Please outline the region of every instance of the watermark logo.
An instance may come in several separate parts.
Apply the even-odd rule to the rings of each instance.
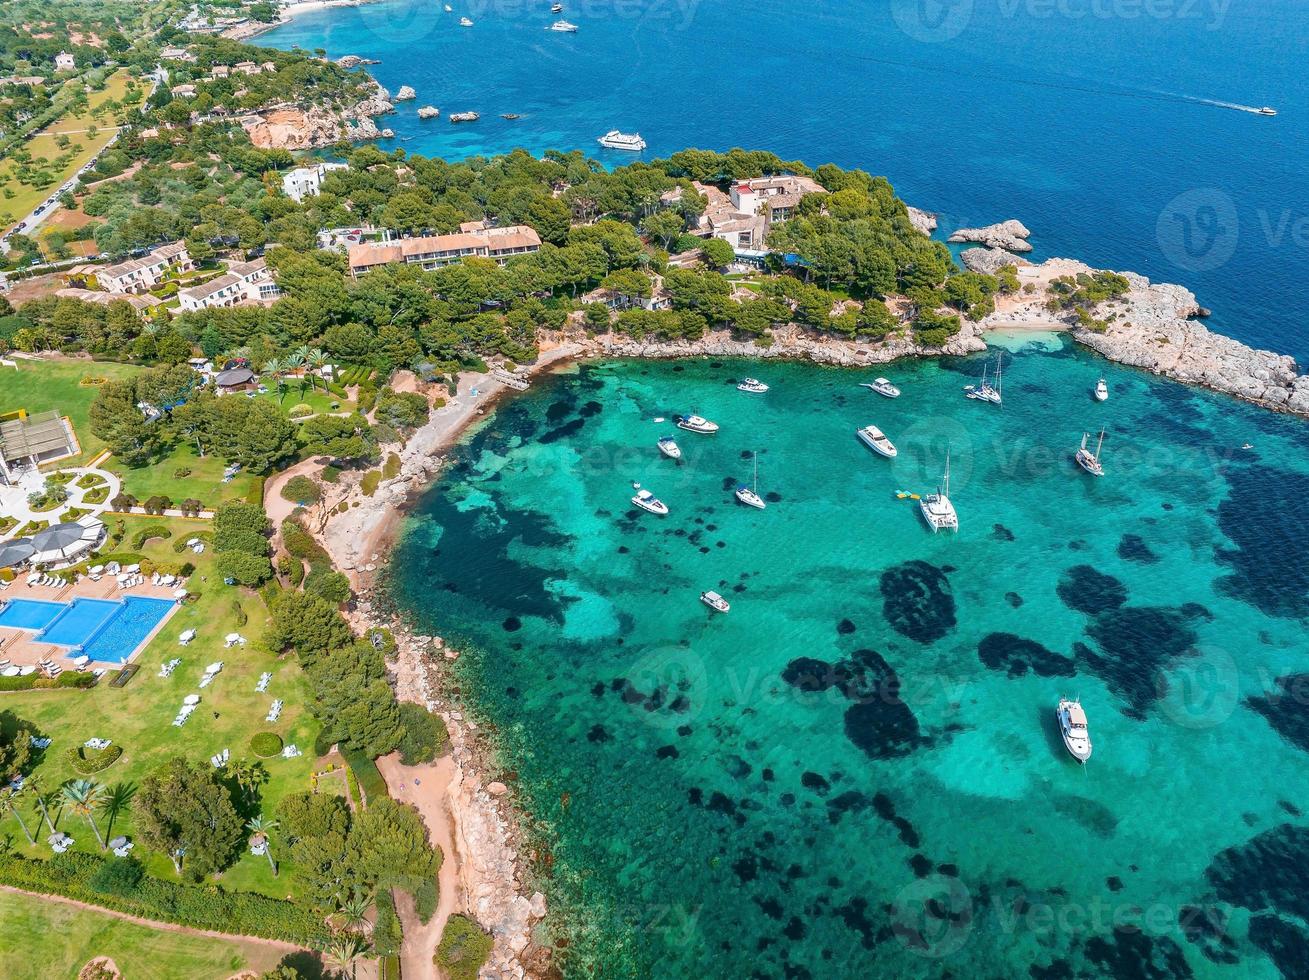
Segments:
[[[1179,726],[1197,730],[1215,727],[1228,719],[1236,708],[1240,697],[1239,673],[1235,661],[1225,649],[1209,646],[1199,646],[1194,651],[1195,655],[1165,673],[1161,671],[1156,678],[1156,689],[1160,696],[1159,707],[1164,716]]]
[[[893,18],[899,28],[911,39],[927,43],[938,43],[948,41],[959,36],[966,28],[971,20],[973,9],[973,0],[893,0],[891,7]]]
[[[1224,265],[1234,255],[1239,235],[1239,221],[1235,204],[1230,195],[1216,188],[1196,188],[1178,195],[1167,204],[1159,216],[1156,227],[1156,237],[1164,257],[1176,267],[1191,272],[1213,271]]]
[[[949,456],[951,492],[967,484],[972,475],[974,463],[974,444],[967,428],[954,418],[934,417],[920,419],[893,437],[897,452],[891,466],[896,486],[911,492],[932,492],[942,479]]]
[[[970,892],[958,879],[941,875],[932,875],[906,885],[897,895],[892,908],[892,931],[905,948],[923,957],[937,959],[950,955],[965,946],[973,926],[973,909]]]
[[[704,711],[709,697],[709,681],[704,659],[691,647],[661,645],[642,653],[625,674],[626,685],[620,695],[645,724],[664,730],[671,730],[688,723]]]

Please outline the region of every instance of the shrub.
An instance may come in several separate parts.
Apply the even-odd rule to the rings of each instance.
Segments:
[[[313,567],[304,584],[305,591],[319,596],[334,605],[341,605],[353,598],[348,577],[341,573],[333,570],[328,566],[318,565]]]
[[[366,496],[371,497],[377,490],[381,480],[382,475],[379,470],[370,470],[362,477],[360,485],[361,492]]]
[[[148,525],[137,532],[132,539],[131,546],[136,549],[142,548],[147,541],[155,538],[166,539],[171,538],[173,532],[165,525]]]
[[[287,501],[303,504],[309,504],[316,503],[321,497],[321,489],[319,484],[310,477],[303,475],[297,475],[289,480],[282,488],[281,495]]]
[[[400,457],[395,453],[390,453],[385,462],[382,471],[382,477],[386,480],[390,480],[395,478],[400,475],[402,465]]]
[[[99,750],[83,747],[77,747],[69,748],[66,753],[67,759],[72,768],[80,774],[87,775],[99,772],[107,768],[119,759],[123,753],[122,747],[117,744],[112,744],[106,748]]]
[[[448,750],[449,736],[443,720],[430,712],[422,705],[412,702],[400,702],[399,709],[403,730],[399,747],[402,764],[410,766],[427,763]]]
[[[72,851],[47,860],[31,860],[11,852],[0,855],[0,884],[35,892],[59,895],[128,914],[236,935],[256,935],[320,948],[327,940],[327,928],[320,916],[306,906],[249,892],[229,892],[214,884],[186,885],[144,875],[132,896],[98,893],[89,886],[106,859]]]
[[[137,505],[138,499],[133,495],[129,493],[120,493],[111,500],[111,506],[114,511],[121,512],[128,512]]]
[[[401,925],[396,914],[394,899],[390,891],[382,888],[375,898],[376,914],[372,936],[376,953],[382,956],[394,955],[399,952],[402,935]]]
[[[278,557],[278,573],[288,580],[292,586],[298,587],[304,579],[304,564],[300,560],[284,554]]]
[[[184,479],[190,476],[192,471],[187,467],[180,467],[175,470],[173,475],[174,479]]]
[[[239,599],[233,599],[231,605],[233,617],[237,626],[242,627],[246,625],[248,621],[248,617]]]
[[[273,732],[260,732],[251,737],[250,748],[255,755],[262,758],[268,758],[279,754],[283,747],[283,741],[280,736]]]
[[[492,937],[481,929],[475,921],[461,914],[455,914],[448,919],[434,959],[451,980],[475,980],[481,968],[489,957],[492,947]]]
[[[231,579],[243,586],[257,586],[270,577],[272,570],[271,562],[265,557],[235,551],[218,554],[216,561],[217,568],[225,579]]]
[[[430,920],[437,910],[439,899],[438,883],[436,878],[424,878],[413,892],[416,912],[421,922],[425,925]]]
[[[161,515],[166,510],[172,507],[173,502],[171,497],[164,495],[154,495],[147,499],[143,506],[148,514]]]
[[[122,858],[115,858],[105,861],[101,866],[88,880],[88,886],[94,891],[102,894],[128,897],[137,892],[144,877],[144,868],[136,858],[129,856]]]
[[[324,482],[334,484],[338,481],[342,471],[339,467],[333,466],[326,466],[320,473],[320,477]]]
[[[363,791],[369,799],[378,799],[389,795],[385,783],[373,760],[366,754],[356,748],[340,745],[340,751],[350,769],[356,776]]]
[[[252,504],[262,507],[265,481],[265,477],[259,476],[253,480],[250,488],[246,496],[246,502]]]

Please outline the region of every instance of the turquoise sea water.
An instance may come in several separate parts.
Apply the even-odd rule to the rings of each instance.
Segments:
[[[555,933],[568,977],[1042,976],[1302,976],[1309,934],[1309,790],[1304,628],[1309,611],[1307,430],[1300,422],[1114,366],[1054,339],[1010,340],[1002,410],[963,399],[961,387],[981,375],[981,358],[895,364],[885,371],[905,392],[892,402],[856,386],[864,374],[791,363],[603,361],[570,368],[509,399],[469,438],[409,521],[392,566],[395,597],[419,624],[467,647],[456,667],[481,715],[493,725],[529,815],[551,843]],[[961,533],[933,536],[898,490],[925,491],[936,483],[948,446]],[[1096,753],[1084,770],[1064,753],[1052,717],[1059,694],[1079,694],[1089,713]],[[673,414],[691,409],[722,424],[714,437],[679,432],[680,466],[654,448]],[[1090,478],[1070,461],[1083,431],[1106,427],[1104,479]],[[757,452],[764,512],[737,506],[730,494]],[[854,430],[875,422],[901,449],[893,463],[863,448]],[[629,505],[636,480],[671,506],[662,520]],[[747,372],[774,386],[765,396],[740,394],[731,382]],[[710,587],[730,598],[732,612],[715,616],[696,597]],[[1113,394],[1101,405],[1089,393],[1102,372]]]
[[[691,146],[724,150],[734,146],[772,150],[785,158],[863,168],[888,177],[906,201],[942,213],[943,229],[1020,217],[1032,230],[1036,256],[1064,255],[1189,286],[1216,313],[1211,325],[1246,342],[1306,358],[1309,338],[1299,314],[1307,246],[1309,170],[1309,74],[1304,71],[1309,5],[1291,0],[886,0],[869,4],[758,2],[745,7],[722,0],[565,0],[565,16],[581,28],[576,35],[549,33],[549,0],[451,0],[449,14],[437,0],[387,0],[367,6],[310,14],[260,38],[259,43],[378,58],[371,70],[392,92],[409,83],[419,95],[383,123],[398,132],[391,146],[451,159],[512,149],[582,149],[615,166],[631,156],[598,148],[595,138],[612,128],[640,131],[648,142],[647,159]],[[483,114],[475,125],[416,118],[423,104]],[[1267,118],[1190,99],[1278,107],[1279,116]]]

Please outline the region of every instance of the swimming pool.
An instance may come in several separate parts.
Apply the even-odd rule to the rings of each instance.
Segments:
[[[79,646],[101,626],[118,612],[120,605],[117,601],[83,598],[76,598],[63,609],[38,635],[37,640],[61,646]]]
[[[77,598],[68,603],[23,599],[9,600],[0,611],[0,626],[34,632],[36,641],[68,648],[67,656],[87,655],[93,660],[115,663],[126,662],[152,631],[170,612],[177,603],[172,600],[130,595],[119,601],[87,598]]]
[[[0,612],[0,627],[36,631],[44,630],[64,609],[64,603],[25,599],[14,599],[6,602]]]
[[[176,601],[149,597],[135,596],[125,598],[115,614],[82,642],[80,651],[94,660],[108,662],[124,662],[133,655],[145,639],[176,605]]]

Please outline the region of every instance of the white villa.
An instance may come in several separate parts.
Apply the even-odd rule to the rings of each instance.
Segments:
[[[323,162],[313,166],[296,168],[282,176],[282,191],[293,200],[299,203],[307,197],[317,196],[320,190],[322,180],[328,172],[348,168],[348,164],[336,162]]]
[[[760,250],[764,248],[769,228],[773,223],[788,220],[803,196],[813,193],[824,193],[824,188],[810,178],[796,175],[781,175],[734,182],[726,194],[714,186],[695,183],[695,190],[707,199],[707,206],[692,233],[705,237],[720,238],[739,250]],[[671,204],[680,198],[680,193],[673,192],[660,198],[664,204]]]
[[[65,51],[60,51],[55,58],[55,66],[57,71],[74,71],[76,68],[76,63],[73,55]]]
[[[261,257],[251,262],[227,263],[227,272],[208,282],[178,292],[181,310],[192,311],[220,307],[228,307],[273,300],[282,294],[267,266],[265,259]]]
[[[194,267],[184,243],[178,241],[157,248],[145,256],[101,268],[95,272],[95,278],[100,287],[107,292],[117,294],[139,293],[144,292],[163,281],[170,271],[186,272]]]

